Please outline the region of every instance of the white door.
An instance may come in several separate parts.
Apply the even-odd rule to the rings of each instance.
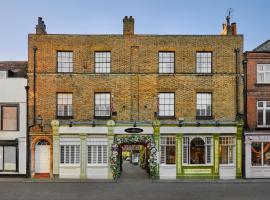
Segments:
[[[35,153],[35,172],[38,173],[50,173],[50,145],[44,144],[45,143],[41,144],[40,145],[40,141],[36,146]]]

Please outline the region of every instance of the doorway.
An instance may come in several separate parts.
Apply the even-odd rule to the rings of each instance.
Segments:
[[[35,173],[40,174],[49,174],[50,172],[50,144],[45,140],[39,140],[41,141],[37,142],[35,149]]]

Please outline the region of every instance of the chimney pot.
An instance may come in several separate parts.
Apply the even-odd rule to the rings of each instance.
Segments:
[[[46,26],[44,20],[43,22],[42,17],[38,17],[38,24],[36,26],[36,34],[42,35],[43,34],[47,34],[46,30]]]
[[[235,22],[231,24],[232,31],[232,35],[237,35],[237,24]]]

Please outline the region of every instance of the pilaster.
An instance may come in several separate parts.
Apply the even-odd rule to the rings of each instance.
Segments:
[[[59,171],[60,155],[60,144],[59,127],[59,121],[57,120],[52,120],[51,123],[52,128],[53,142],[53,175],[54,177],[58,177],[59,175]]]
[[[214,157],[213,155],[214,159],[214,165],[213,174],[215,177],[219,177],[219,153],[220,155],[219,148],[219,143],[220,135],[218,134],[214,134],[213,139],[214,137]]]
[[[86,161],[87,159],[86,154],[87,156],[86,152],[87,142],[87,134],[80,134],[80,156],[81,154],[80,163],[80,178],[82,179],[86,179],[87,177],[86,173],[87,165]]]
[[[111,148],[114,142],[114,132],[115,122],[113,120],[109,120],[108,122],[107,120],[108,134],[107,132],[108,146],[108,179],[113,179],[113,174],[111,168],[110,158],[112,153]]]
[[[237,123],[237,127],[236,140],[236,177],[238,178],[242,178],[242,146],[243,130],[243,122],[241,121]]]
[[[176,134],[176,176],[179,177],[183,176],[182,161],[182,148],[183,134]]]
[[[160,160],[160,121],[156,120],[154,121],[153,121],[154,137],[154,141],[156,146],[157,152],[157,158],[158,160],[157,169],[156,168],[157,172],[158,175],[159,176],[159,172],[160,168],[159,170]],[[158,178],[160,177],[158,177],[156,177]]]

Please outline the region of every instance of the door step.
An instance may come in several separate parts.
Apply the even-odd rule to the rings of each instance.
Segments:
[[[35,173],[34,178],[50,178],[50,174],[48,173]]]

